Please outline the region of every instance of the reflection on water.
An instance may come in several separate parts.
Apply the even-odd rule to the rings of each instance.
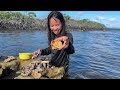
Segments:
[[[118,30],[110,30],[106,31],[97,31],[79,32],[72,32],[74,39],[75,53],[71,55],[70,56],[70,63],[69,70],[70,78],[73,79],[109,79],[120,78],[120,67],[119,69],[120,63],[120,40],[120,31]],[[17,31],[1,31],[0,34],[0,55],[7,56],[11,55],[16,56],[18,56],[18,53],[21,52],[32,52],[38,49],[46,48],[48,46],[47,39],[47,32],[37,31],[19,31],[15,30]]]

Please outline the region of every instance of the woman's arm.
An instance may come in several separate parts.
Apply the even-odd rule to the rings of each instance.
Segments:
[[[51,47],[49,46],[48,48],[44,49],[41,50],[41,55],[47,55],[51,54]]]
[[[69,44],[67,49],[66,47],[66,50],[68,54],[72,54],[76,52],[75,51],[73,44],[73,37],[71,33],[68,33],[67,35],[69,39]]]
[[[35,51],[35,52],[32,53],[33,57],[32,55],[32,59],[36,58],[40,55],[49,55],[51,52],[51,48],[49,47],[45,49],[41,49],[40,51],[40,49]]]

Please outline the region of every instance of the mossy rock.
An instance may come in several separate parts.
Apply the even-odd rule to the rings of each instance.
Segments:
[[[14,71],[16,71],[19,67],[19,63],[20,65],[19,61],[15,60],[10,62],[4,63],[6,62],[1,63],[3,69],[9,68]]]
[[[14,78],[15,79],[34,79],[34,77],[30,76],[24,76],[20,75]]]
[[[37,58],[39,59],[24,60],[19,60],[19,59],[8,62],[5,63],[5,62],[0,63],[0,78],[6,78],[7,80],[7,78],[11,79],[9,78],[14,79],[35,79],[32,75],[28,76],[22,76],[20,72],[20,71],[22,68],[23,67],[24,67],[30,64],[31,62],[36,61],[40,61],[43,59]],[[38,79],[61,79],[63,77],[64,73],[64,68],[62,67],[56,67],[54,68],[49,68],[44,71],[41,73],[43,75]]]

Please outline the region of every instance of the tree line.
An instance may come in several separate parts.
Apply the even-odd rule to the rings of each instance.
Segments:
[[[37,18],[35,13],[34,12],[30,12],[24,11],[27,13],[23,14],[21,12],[5,11],[0,11],[0,30],[5,30],[3,29],[8,30],[32,30],[30,29],[35,30],[47,30],[47,20],[46,18],[44,19]],[[65,15],[64,13],[64,17],[66,22],[67,30],[73,31],[80,30],[84,31],[91,30],[102,30],[106,29],[106,26],[103,24],[96,22],[88,20],[90,19],[77,20],[71,19],[72,18],[68,15]]]

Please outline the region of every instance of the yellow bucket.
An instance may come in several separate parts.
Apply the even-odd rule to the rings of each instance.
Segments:
[[[32,58],[32,54],[30,53],[19,53],[19,59],[22,60],[28,60]]]

